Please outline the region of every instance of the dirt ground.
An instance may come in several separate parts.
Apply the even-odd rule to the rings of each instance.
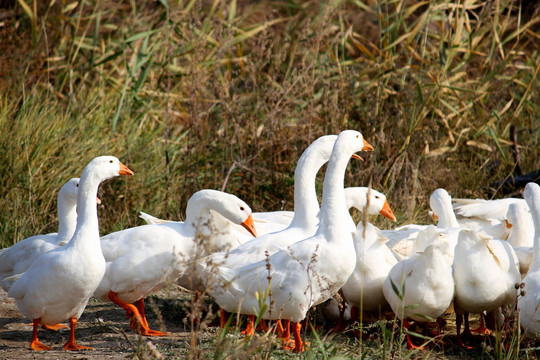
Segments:
[[[14,300],[7,297],[7,293],[0,289],[0,359],[7,360],[48,359],[120,359],[133,358],[139,346],[139,341],[148,342],[150,338],[139,338],[129,327],[129,322],[123,310],[111,303],[104,303],[92,297],[78,323],[76,333],[77,344],[93,347],[95,349],[75,352],[63,351],[62,347],[68,338],[69,329],[57,332],[39,329],[38,334],[40,341],[46,345],[52,347],[53,351],[36,352],[29,349],[32,332],[32,327],[19,311]],[[170,308],[175,311],[162,311],[163,320],[166,330],[170,332],[169,336],[151,338],[152,343],[158,345],[160,349],[175,349],[175,353],[179,358],[188,357],[188,348],[190,341],[189,327],[184,325],[186,314],[183,310],[185,301],[189,300],[189,295],[175,287],[162,291],[146,301],[147,316],[151,329],[160,329],[158,318],[152,310],[152,302],[161,309]],[[206,331],[210,333],[215,330],[211,328]]]
[[[151,328],[157,330],[167,330],[170,334],[165,337],[140,337],[131,330],[124,311],[112,303],[105,303],[92,298],[78,323],[76,334],[77,344],[94,347],[93,349],[75,352],[63,351],[62,347],[68,338],[69,330],[62,330],[57,332],[40,329],[38,333],[41,342],[53,348],[53,351],[36,352],[29,349],[32,332],[30,322],[21,315],[14,300],[7,297],[6,293],[0,289],[0,360],[52,359],[83,359],[87,360],[141,358],[152,358],[148,343],[155,344],[163,358],[184,359],[190,358],[191,336],[190,328],[187,322],[187,314],[190,308],[191,295],[178,286],[172,286],[148,298],[146,302],[146,313]],[[483,341],[481,335],[469,342],[477,350],[465,350],[456,345],[454,314],[447,314],[443,348],[438,348],[419,356],[431,359],[474,359],[482,356]],[[197,333],[197,340],[201,349],[208,354],[213,354],[219,328],[211,326]],[[341,335],[331,340],[344,343],[342,350],[356,357],[357,346],[351,345],[351,336]],[[276,349],[276,353],[271,358],[291,358],[291,354]],[[478,317],[474,315],[471,319],[471,328],[478,326]],[[493,346],[493,340],[486,340]],[[315,340],[312,336],[311,341]]]

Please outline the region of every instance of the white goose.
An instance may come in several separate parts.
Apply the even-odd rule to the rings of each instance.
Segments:
[[[441,188],[435,190],[430,197],[430,206],[432,210],[432,217],[437,223],[436,229],[431,225],[406,225],[400,228],[393,230],[382,230],[383,236],[388,237],[392,239],[387,244],[399,260],[407,258],[410,254],[422,251],[436,239],[439,234],[444,234],[444,240],[450,242],[450,246],[445,247],[448,252],[446,255],[450,262],[453,255],[453,249],[457,241],[457,235],[460,229],[458,222],[452,208],[452,199],[446,190]]]
[[[295,171],[294,206],[294,212],[284,211],[257,213],[252,214],[254,223],[266,223],[262,230],[258,227],[257,232],[259,236],[256,241],[245,237],[246,231],[242,228],[238,229],[240,233],[240,242],[247,242],[241,245],[241,249],[234,250],[229,253],[217,254],[212,255],[215,263],[226,256],[231,262],[235,257],[240,261],[252,262],[255,258],[260,259],[264,257],[265,250],[273,251],[267,247],[277,248],[288,245],[292,239],[305,238],[314,234],[319,221],[317,217],[319,210],[315,180],[319,170],[329,159],[338,135],[326,135],[315,140],[303,153],[298,161]],[[144,215],[145,220],[155,222],[159,221]],[[286,232],[274,233],[278,227]],[[288,226],[283,225],[288,221]],[[232,225],[235,229],[239,227]],[[273,235],[264,236],[269,233]],[[244,256],[249,253],[249,257]],[[258,221],[254,220],[257,216]]]
[[[315,180],[317,172],[329,160],[338,135],[326,135],[315,140],[304,152],[298,161],[297,167],[295,171],[294,208],[293,218],[289,226],[281,231],[269,233],[247,242],[229,252],[215,253],[207,260],[214,264],[219,264],[225,267],[238,267],[264,259],[267,253],[271,254],[279,250],[283,249],[297,241],[314,235],[317,230],[319,222],[319,205],[317,197]],[[354,223],[348,215],[352,231],[354,228]]]
[[[403,321],[404,328],[408,328],[408,319],[424,322],[430,319],[434,320],[441,316],[449,307],[454,296],[454,283],[451,264],[447,260],[444,254],[448,252],[449,241],[436,240],[421,252],[415,253],[408,258],[400,261],[391,269],[383,285],[383,292],[387,301],[398,318]],[[408,348],[418,348],[412,342],[409,335],[407,335]]]
[[[63,185],[58,194],[57,200],[58,216],[58,233],[36,235],[22,240],[8,248],[0,250],[0,284],[5,291],[9,289],[4,285],[3,279],[25,272],[36,259],[41,255],[58,247],[59,243],[63,243],[69,241],[74,233],[77,221],[77,216],[76,209],[79,178],[73,178]]]
[[[342,288],[342,292],[347,302],[352,306],[365,311],[375,311],[385,307],[386,302],[382,290],[382,285],[390,270],[397,262],[393,254],[385,244],[388,239],[383,237],[379,229],[367,221],[364,227],[363,221],[359,221],[354,236],[354,242],[356,254],[356,267],[344,286]],[[355,206],[365,207],[367,204],[366,199],[370,196],[369,205],[367,209],[367,214],[375,214],[380,213],[392,220],[395,221],[395,217],[392,212],[384,195],[374,190],[366,190],[364,195],[357,196],[358,199],[364,199],[364,204],[355,204]]]
[[[507,241],[513,247],[520,264],[520,271],[522,277],[526,275],[530,266],[532,260],[535,228],[533,220],[530,212],[528,206],[521,203],[512,203],[508,208],[507,218],[505,222],[507,227],[510,228],[510,234]]]
[[[540,262],[540,185],[531,182],[526,185],[523,194],[531,212],[534,223],[535,230],[533,250],[533,258],[528,272],[523,281],[524,286],[522,291],[522,295],[518,302],[519,316],[524,335],[528,338],[537,338],[540,331]]]
[[[517,295],[515,285],[521,281],[518,260],[511,246],[505,241],[493,239],[483,233],[479,233],[469,230],[463,230],[459,233],[458,242],[455,249],[454,263],[453,267],[455,284],[455,293],[454,306],[456,314],[457,335],[459,344],[464,346],[461,336],[462,315],[466,313],[478,313],[495,311],[502,306],[515,303]],[[467,317],[464,328],[468,329]]]
[[[42,255],[33,263],[24,274],[12,276],[13,283],[8,293],[8,297],[14,297],[20,310],[26,317],[33,320],[33,331],[31,348],[35,350],[50,350],[38,340],[37,331],[39,324],[55,324],[69,319],[71,328],[69,340],[64,346],[64,350],[77,350],[89,348],[75,343],[75,329],[77,321],[84,310],[89,299],[98,285],[105,271],[105,262],[100,247],[96,197],[99,184],[103,181],[118,175],[132,175],[133,173],[114,156],[101,156],[92,160],[84,170],[80,180],[77,204],[77,225],[71,240],[65,245]]]
[[[262,316],[266,319],[287,319],[294,323],[295,351],[303,351],[303,345],[300,335],[300,321],[304,319],[307,311],[314,305],[321,303],[333,296],[345,283],[355,267],[355,253],[350,224],[346,220],[350,217],[346,207],[344,189],[344,174],[351,155],[363,149],[372,149],[359,132],[351,130],[347,130],[340,133],[333,149],[324,180],[322,206],[319,217],[320,223],[316,234],[304,240],[300,239],[287,248],[270,255],[264,260],[238,267],[212,266],[202,262],[200,266],[207,291],[225,311],[256,315],[261,311],[261,305],[267,306]]]
[[[524,199],[510,198],[493,200],[475,199],[459,199],[453,198],[453,204],[454,210],[457,216],[460,224],[463,228],[478,231],[483,231],[489,235],[493,236],[499,239],[505,239],[510,232],[500,233],[507,228],[503,227],[497,228],[506,217],[509,205],[513,203],[521,203],[526,206]],[[491,231],[499,231],[494,233],[485,230],[493,226],[497,226]]]
[[[129,317],[131,326],[135,331],[139,325],[141,334],[151,336],[162,336],[166,333],[150,329],[144,313],[144,298],[150,294],[172,284],[180,277],[185,276],[183,286],[190,287],[191,275],[190,271],[193,261],[213,251],[220,251],[237,245],[237,240],[231,232],[231,225],[225,218],[236,224],[242,224],[256,237],[256,233],[252,220],[250,207],[236,196],[219,191],[206,189],[197,192],[189,199],[186,210],[186,221],[140,226],[109,234],[101,238],[101,245],[107,265],[105,274],[94,295],[105,301],[110,300],[126,310]],[[214,216],[217,212],[221,216]],[[130,305],[134,301],[136,306]]]

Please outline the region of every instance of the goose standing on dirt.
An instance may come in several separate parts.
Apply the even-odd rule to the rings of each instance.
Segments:
[[[9,297],[15,298],[20,311],[27,317],[33,320],[33,331],[31,348],[35,350],[51,350],[37,339],[37,331],[39,324],[55,324],[69,319],[71,329],[69,339],[63,348],[65,350],[78,350],[90,348],[75,344],[75,329],[77,321],[84,310],[88,301],[101,280],[105,271],[105,261],[102,254],[100,245],[96,198],[99,185],[102,181],[120,175],[133,175],[133,172],[120,162],[115,156],[101,156],[92,160],[84,170],[80,179],[77,203],[77,225],[72,238],[66,245],[44,254],[37,259],[24,274],[12,276],[13,283],[8,293]]]
[[[224,310],[243,314],[258,315],[261,311],[263,319],[287,319],[293,322],[293,332],[295,340],[294,351],[304,351],[299,322],[304,319],[308,310],[313,306],[325,301],[335,294],[345,283],[355,267],[356,259],[351,228],[347,220],[350,216],[346,207],[344,188],[344,174],[351,155],[363,149],[373,149],[363,138],[359,132],[351,130],[341,132],[335,143],[324,179],[322,206],[319,216],[320,220],[319,227],[315,235],[305,239],[299,239],[286,249],[278,251],[261,261],[237,267],[211,266],[203,262],[199,263],[205,285],[209,293]],[[261,305],[265,306],[266,310],[262,312]]]
[[[36,259],[41,255],[56,248],[62,244],[70,240],[75,230],[77,222],[77,215],[76,210],[79,178],[73,178],[63,185],[58,194],[57,200],[58,216],[58,233],[42,234],[29,237],[20,241],[8,248],[0,250],[0,284],[6,292],[7,288],[3,283],[3,279],[18,274],[25,272]]]
[[[524,286],[522,290],[522,295],[519,299],[518,303],[521,325],[525,337],[530,338],[536,338],[540,331],[540,245],[540,185],[531,182],[526,185],[523,193],[530,210],[533,219],[535,230],[532,262],[528,272],[523,281]]]
[[[515,303],[517,295],[515,285],[521,281],[518,260],[510,244],[505,241],[494,239],[481,232],[480,233],[470,230],[463,230],[459,233],[458,242],[456,246],[453,266],[455,285],[455,294],[454,305],[456,316],[457,335],[459,344],[464,346],[460,332],[464,313],[477,313],[498,311],[500,307]],[[466,316],[465,330],[468,330],[468,320]],[[477,332],[487,331],[481,324],[481,328]]]
[[[194,261],[213,251],[224,250],[236,244],[236,238],[231,233],[231,226],[227,219],[234,223],[241,224],[255,236],[257,235],[252,220],[250,207],[236,196],[219,191],[207,189],[198,191],[189,199],[186,210],[186,221],[140,226],[109,234],[101,238],[101,245],[107,265],[105,274],[94,295],[105,301],[109,300],[125,309],[130,320],[130,326],[136,331],[138,326],[141,334],[148,336],[162,336],[166,333],[149,329],[144,310],[144,297],[175,282],[181,275],[186,277],[184,286],[189,286],[190,276],[197,278],[191,271]],[[213,216],[218,212],[221,216]]]

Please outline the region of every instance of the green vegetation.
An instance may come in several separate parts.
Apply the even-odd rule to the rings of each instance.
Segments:
[[[93,157],[105,154],[116,155],[135,172],[135,177],[102,185],[100,224],[102,234],[139,224],[138,210],[165,218],[182,220],[187,199],[201,188],[222,189],[243,198],[255,211],[292,209],[294,167],[301,153],[316,137],[350,128],[360,130],[376,152],[364,155],[364,163],[352,162],[345,181],[348,186],[366,186],[371,180],[374,188],[385,193],[400,222],[425,222],[429,196],[437,187],[445,187],[454,197],[501,196],[485,189],[515,172],[515,149],[519,149],[523,172],[539,169],[540,127],[540,23],[539,8],[535,1],[398,1],[329,0],[325,1],[196,1],[42,1],[17,0],[0,9],[0,247],[6,247],[27,236],[56,230],[56,196],[63,182],[77,176]],[[327,349],[328,344],[311,339],[324,354],[312,354],[313,358],[327,358],[350,350]],[[389,335],[381,339],[375,358],[397,342]],[[517,144],[510,135],[513,126],[517,133]],[[390,227],[388,220],[378,220],[380,226]]]

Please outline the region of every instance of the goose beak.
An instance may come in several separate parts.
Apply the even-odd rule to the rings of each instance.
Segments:
[[[357,154],[353,154],[351,157],[351,158],[359,160],[364,161],[364,159],[358,155]]]
[[[126,166],[120,162],[119,163],[120,167],[119,174],[122,175],[128,175],[130,176],[135,174]]]
[[[512,224],[507,221],[509,220],[505,220],[506,224],[506,226],[509,230],[510,229],[512,228]]]
[[[249,216],[241,225],[249,232],[255,237],[257,237],[257,233],[255,228],[253,219],[251,215],[251,213]]]
[[[374,149],[364,138],[363,140],[363,145],[364,145],[362,149],[362,151],[374,151]]]
[[[97,205],[100,205],[101,203],[101,199],[98,197],[96,197],[96,201]]]
[[[396,218],[388,203],[386,199],[382,209],[379,213],[381,215],[395,222],[396,220]]]
[[[432,212],[432,216],[431,214],[433,220],[436,221],[440,220],[439,219],[439,216],[437,214],[433,213]]]

